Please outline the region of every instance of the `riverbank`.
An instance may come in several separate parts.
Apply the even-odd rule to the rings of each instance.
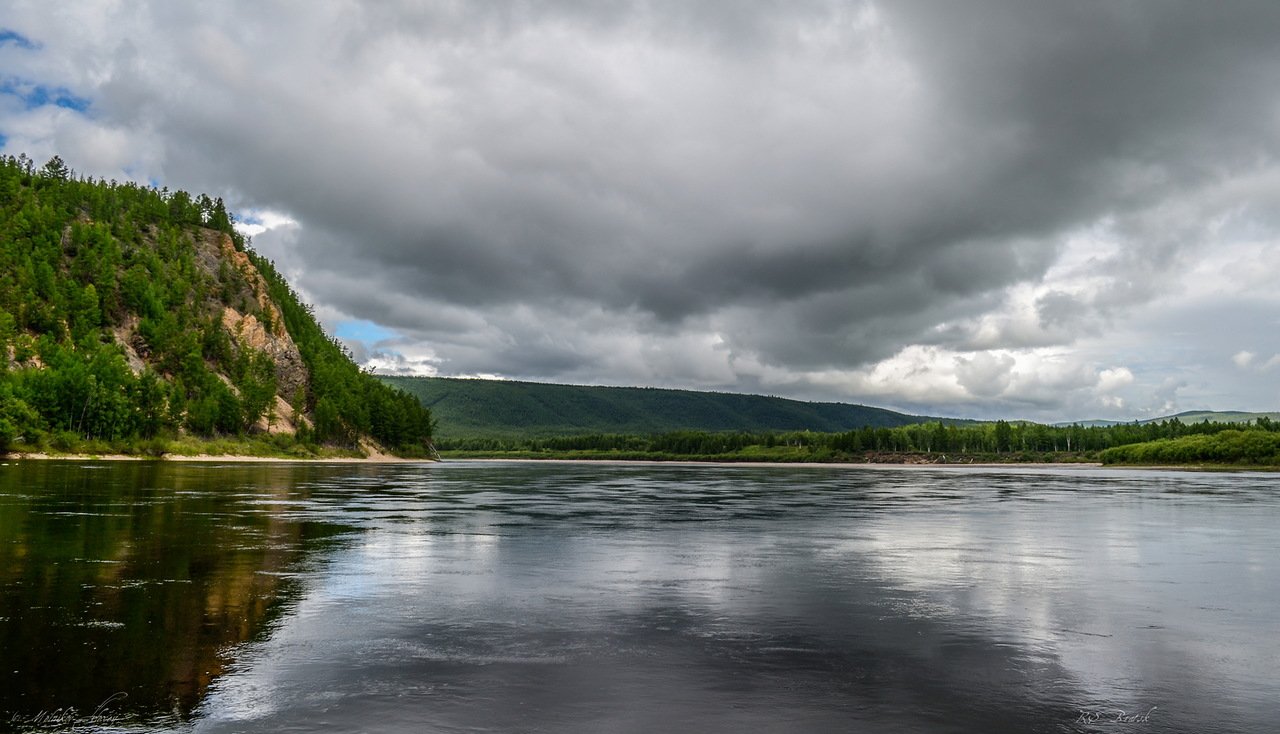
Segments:
[[[578,452],[552,453],[514,452],[442,452],[441,461],[478,462],[530,462],[576,464],[591,463],[604,464],[669,465],[711,465],[753,467],[801,467],[907,469],[1036,469],[1099,469],[1204,472],[1252,472],[1271,473],[1280,472],[1280,465],[1191,463],[1145,464],[1105,463],[1097,460],[1077,457],[1059,461],[1036,459],[991,460],[987,458],[972,458],[956,460],[930,460],[920,457],[908,461],[896,456],[891,460],[869,460],[865,458],[836,459],[826,458],[739,458],[732,456],[622,456],[605,453],[590,455]]]
[[[591,457],[470,455],[466,456],[444,455],[440,459],[403,457],[377,452],[362,456],[346,452],[299,456],[235,454],[166,454],[157,456],[113,453],[67,453],[25,451],[0,454],[0,461],[139,461],[192,463],[205,462],[234,463],[330,463],[341,464],[398,463],[536,463],[573,465],[590,464],[619,465],[716,466],[754,468],[855,468],[890,470],[961,470],[972,469],[1033,470],[1112,469],[1130,471],[1247,472],[1280,472],[1280,466],[1190,464],[1106,464],[1095,461],[975,461],[941,462],[794,460],[747,460],[716,458],[626,458],[602,456]]]
[[[662,460],[644,459],[619,459],[545,458],[539,459],[517,458],[474,458],[442,457],[443,463],[552,464],[577,465],[700,466],[754,468],[848,468],[891,470],[908,470],[1025,469],[1034,470],[1055,469],[1070,470],[1074,469],[1133,468],[1137,467],[1108,467],[1096,462],[1053,463],[1049,462],[940,464],[914,463],[886,463],[811,461],[807,462],[751,461],[726,461],[683,459]],[[1176,467],[1140,467],[1145,469],[1180,468]]]
[[[663,463],[680,462],[737,464],[792,464],[954,466],[983,465],[1099,465],[1096,454],[1080,452],[1052,452],[984,453],[979,454],[890,452],[884,451],[852,453],[789,446],[765,447],[752,446],[742,450],[713,453],[691,453],[659,451],[579,450],[517,450],[511,451],[447,450],[439,452],[442,459],[473,459],[551,461],[555,460],[645,462]]]
[[[33,452],[0,455],[0,461],[24,460],[49,461],[71,460],[76,461],[149,461],[180,462],[270,463],[411,463],[434,462],[434,459],[406,458],[380,453],[363,457],[355,456],[331,456],[321,455],[313,457],[203,454],[186,455],[170,454],[155,456],[116,454],[86,454],[70,453],[66,454]]]
[[[432,461],[428,456],[397,456],[368,441],[364,441],[356,448],[349,448],[281,441],[279,437],[234,437],[206,440],[187,437],[169,440],[157,439],[141,442],[119,442],[113,443],[93,441],[67,442],[64,446],[19,444],[0,454],[0,460],[161,461],[285,462],[395,462]]]

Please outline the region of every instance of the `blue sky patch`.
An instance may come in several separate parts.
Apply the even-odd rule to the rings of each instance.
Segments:
[[[36,84],[13,78],[9,78],[0,83],[0,94],[18,97],[28,110],[49,105],[52,105],[83,113],[90,107],[91,100],[76,95],[63,87],[50,87],[40,84]]]
[[[27,50],[34,50],[39,48],[39,44],[35,43],[27,37],[15,31],[5,28],[0,28],[0,47],[10,43],[20,48]]]
[[[362,342],[367,345],[381,341],[398,337],[397,333],[370,321],[364,320],[351,320],[338,323],[334,330],[335,335],[340,339]]]
[[[7,137],[4,133],[0,133],[0,149],[3,149],[7,142]]]

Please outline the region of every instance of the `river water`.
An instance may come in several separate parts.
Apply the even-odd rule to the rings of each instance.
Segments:
[[[452,462],[438,465],[10,462],[0,466],[0,726],[20,731],[387,732],[1275,732],[1280,720],[1280,481],[1275,475],[1055,469],[908,469]]]

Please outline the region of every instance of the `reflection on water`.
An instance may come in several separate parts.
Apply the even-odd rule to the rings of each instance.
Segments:
[[[0,715],[10,722],[72,719],[99,710],[117,716],[166,716],[177,719],[190,713],[226,664],[228,651],[262,631],[290,588],[287,574],[307,548],[336,529],[318,523],[287,521],[272,506],[274,498],[296,495],[291,477],[276,483],[269,472],[246,473],[189,466],[173,467],[148,463],[76,464],[65,462],[22,462],[0,468],[0,643],[4,652],[0,675]]]
[[[0,571],[4,594],[0,634],[5,650],[0,716],[74,705],[83,712],[118,690],[130,693],[113,725],[200,731],[874,731],[881,732],[1272,731],[1280,686],[1272,669],[1280,647],[1271,634],[1278,605],[1276,481],[1267,475],[1062,471],[520,464],[215,466],[63,463],[0,466]]]

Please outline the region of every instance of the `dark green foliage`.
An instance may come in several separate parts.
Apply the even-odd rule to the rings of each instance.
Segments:
[[[1164,465],[1169,464],[1218,464],[1280,466],[1280,425],[1266,418],[1259,419],[1252,430],[1238,430],[1238,425],[1210,434],[1190,435],[1116,447],[1102,452],[1101,459],[1106,464]]]
[[[1209,463],[1280,466],[1280,423],[1263,416],[1252,424],[1224,423],[1182,424],[1177,418],[1157,423],[1090,427],[1072,426],[1059,427],[1000,421],[985,424],[949,425],[939,421],[895,427],[867,427],[839,433],[799,432],[729,432],[681,431],[650,435],[600,434],[530,438],[481,437],[440,440],[441,451],[487,455],[594,458],[805,461],[965,462],[1076,461],[1101,459],[1104,463],[1159,464]]]
[[[241,423],[236,429],[247,429],[272,406],[277,388],[277,380],[274,363],[268,355],[262,352],[242,350],[235,359],[233,365],[233,380],[239,392],[239,408],[242,412]]]
[[[589,387],[520,382],[421,377],[381,377],[384,381],[418,397],[448,429],[448,438],[544,436],[591,433],[622,433],[645,434],[687,430],[720,431],[792,431],[799,430],[840,431],[863,426],[900,426],[929,419],[863,406],[827,403],[812,403],[763,396],[630,387]]]
[[[73,349],[60,344],[47,335],[40,340],[40,356],[47,368],[19,371],[12,376],[15,393],[39,414],[49,429],[68,432],[88,438],[113,439],[136,432],[135,407],[130,399],[135,383],[135,379],[117,350],[109,346],[89,344]]]
[[[5,451],[15,442],[37,427],[39,423],[39,418],[33,409],[22,400],[14,394],[12,387],[7,380],[0,379],[0,452]]]
[[[245,274],[233,264],[209,265],[207,243],[227,235],[237,251],[247,250],[222,200],[135,185],[80,179],[57,157],[39,169],[26,157],[0,157],[0,452],[19,441],[31,445],[73,446],[78,441],[119,441],[173,435],[185,430],[205,437],[242,434],[274,409],[278,384],[275,363],[267,354],[234,343],[221,324],[223,306],[255,314],[269,330],[274,324],[271,310],[259,307]],[[412,398],[363,374],[319,326],[272,267],[252,254],[251,258],[265,269],[271,292],[311,374],[311,394],[303,396],[303,410],[324,406],[324,419],[310,439],[352,445],[369,434],[387,446],[414,453],[429,447],[432,424],[429,412]],[[122,346],[115,343],[117,331],[131,333],[132,369]]]

